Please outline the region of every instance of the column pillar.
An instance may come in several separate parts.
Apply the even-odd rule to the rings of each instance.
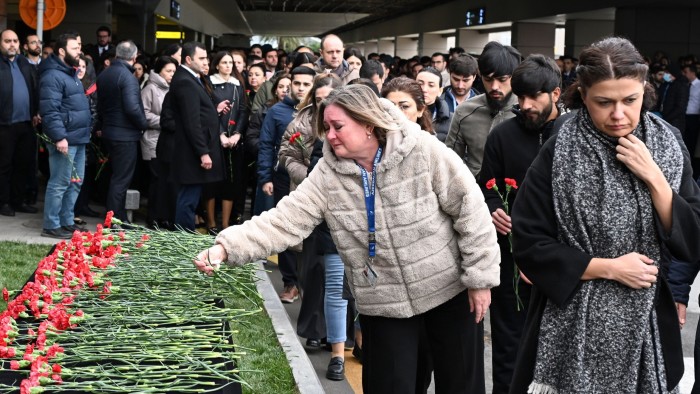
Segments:
[[[395,55],[395,43],[393,39],[388,39],[384,38],[386,39],[380,39],[378,42],[378,51],[376,51],[380,54],[387,54],[393,56]]]
[[[455,46],[463,48],[467,53],[474,54],[481,54],[485,45],[488,43],[488,34],[481,34],[478,30],[458,29],[455,40]]]
[[[555,35],[556,24],[519,22],[514,22],[511,28],[511,37],[512,46],[519,50],[521,54],[525,57],[530,54],[537,53],[550,57],[554,57]]]
[[[395,40],[395,56],[399,56],[403,59],[408,59],[414,56],[418,53],[418,42],[415,38],[409,37],[405,37],[397,36]]]
[[[378,53],[378,41],[376,40],[366,40],[363,53],[366,58],[370,53]]]
[[[615,22],[602,20],[567,20],[565,27],[565,44],[564,53],[572,56],[577,57],[583,48],[600,39],[614,34]],[[652,30],[657,32],[662,30],[657,30],[656,25],[648,25],[647,30],[651,26],[656,26]]]
[[[418,43],[418,54],[422,56],[430,56],[434,53],[438,52],[442,53],[446,53],[448,49],[447,44],[447,38],[443,37],[439,34],[424,33],[420,33]]]

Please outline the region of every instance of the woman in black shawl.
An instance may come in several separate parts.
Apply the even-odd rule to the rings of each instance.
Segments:
[[[534,285],[527,323],[510,393],[676,393],[683,367],[679,327],[674,304],[662,274],[661,248],[668,248],[672,255],[691,261],[698,261],[700,253],[697,235],[700,230],[700,190],[692,178],[689,156],[676,129],[647,111],[653,101],[653,88],[646,83],[648,69],[639,53],[628,40],[620,38],[606,38],[581,51],[578,80],[567,90],[567,105],[579,112],[562,124],[556,136],[549,139],[527,173],[513,210],[514,260]]]

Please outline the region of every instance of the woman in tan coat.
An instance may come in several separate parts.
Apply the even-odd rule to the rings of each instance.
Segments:
[[[425,334],[433,356],[437,392],[483,393],[485,389],[483,367],[483,318],[490,302],[490,288],[499,284],[500,254],[490,216],[480,189],[460,158],[436,139],[405,118],[390,101],[380,99],[365,85],[351,85],[333,91],[319,106],[316,126],[325,133],[324,155],[306,180],[274,209],[241,225],[222,231],[211,248],[200,253],[194,262],[199,271],[210,272],[222,261],[240,265],[300,243],[322,220],[326,221],[345,267],[349,283],[354,293],[363,329],[363,389],[366,393],[413,392],[425,390],[418,377],[418,361],[424,348],[419,348],[419,338]]]
[[[149,183],[148,207],[147,224],[162,227],[170,227],[165,223],[171,215],[168,208],[171,204],[166,204],[164,200],[173,197],[165,195],[168,193],[172,194],[175,190],[168,192],[168,188],[159,187],[159,177],[168,175],[163,174],[156,156],[156,147],[161,132],[160,119],[164,99],[169,90],[169,85],[177,67],[177,61],[169,56],[161,56],[156,61],[154,67],[151,71],[147,82],[141,93],[145,114],[149,127],[142,136],[140,141],[142,157],[148,164],[151,179]]]

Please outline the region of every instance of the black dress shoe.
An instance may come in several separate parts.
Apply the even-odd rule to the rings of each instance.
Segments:
[[[41,236],[60,239],[71,239],[72,235],[72,232],[67,231],[60,227],[59,228],[53,229],[43,229],[41,233]]]
[[[320,348],[323,344],[321,339],[311,338],[310,338],[306,340],[306,347],[312,348],[317,349],[315,348]]]
[[[23,204],[14,207],[14,210],[17,212],[27,213],[34,214],[38,212],[38,209],[36,208],[23,203]]]
[[[173,229],[173,225],[167,220],[161,220],[163,221],[159,221],[158,225],[161,230],[171,230]]]
[[[344,359],[340,357],[334,357],[330,360],[327,371],[326,376],[329,380],[340,381],[344,380]]]
[[[7,216],[15,216],[15,210],[8,204],[2,204],[4,205],[0,206],[0,215]]]
[[[363,355],[362,348],[360,347],[356,344],[352,351],[352,355],[358,360],[361,365],[362,363],[362,357]]]
[[[63,226],[61,227],[62,229],[71,233],[71,235],[76,231],[81,231],[81,232],[86,230],[86,228],[84,227],[79,226],[75,224],[67,226]]]

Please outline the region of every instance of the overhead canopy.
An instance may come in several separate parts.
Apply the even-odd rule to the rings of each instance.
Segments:
[[[264,35],[320,35],[326,32],[350,25],[363,24],[408,13],[434,5],[434,1],[418,0],[295,0],[236,0],[239,8],[248,20],[255,34]]]
[[[181,8],[181,19],[176,21],[187,27],[215,36],[227,33],[270,36],[317,36],[343,26],[352,26],[359,22],[364,23],[391,17],[415,11],[422,8],[429,7],[435,3],[425,0],[294,0],[238,0],[224,3],[220,0],[177,0]],[[169,13],[171,0],[161,0],[154,11],[172,20]],[[122,0],[130,3],[135,0]]]

